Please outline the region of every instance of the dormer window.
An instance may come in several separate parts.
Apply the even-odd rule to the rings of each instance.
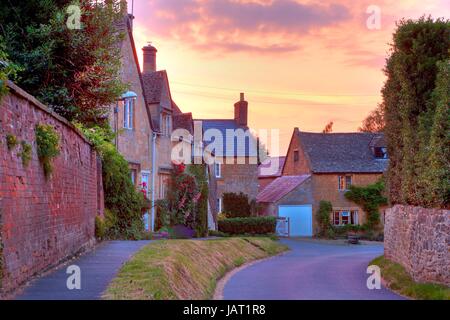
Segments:
[[[385,147],[375,147],[374,150],[374,154],[377,159],[388,159],[387,148]]]

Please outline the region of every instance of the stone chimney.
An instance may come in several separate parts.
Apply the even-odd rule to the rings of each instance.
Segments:
[[[239,126],[247,127],[248,125],[248,103],[245,99],[244,93],[240,93],[240,101],[234,104],[234,118],[236,122]]]
[[[150,44],[141,49],[143,50],[143,74],[155,72],[156,70],[156,57],[157,49],[153,46]]]

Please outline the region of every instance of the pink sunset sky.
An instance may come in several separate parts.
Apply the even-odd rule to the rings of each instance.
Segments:
[[[249,124],[254,129],[280,129],[280,147],[278,152],[267,143],[273,155],[282,154],[286,151],[294,126],[304,131],[320,132],[329,121],[334,121],[334,132],[356,131],[364,117],[382,101],[380,93],[385,77],[382,71],[396,21],[402,18],[417,18],[425,14],[434,17],[450,17],[450,0],[333,0],[327,1],[309,0],[134,0],[134,34],[140,57],[142,48],[150,41],[158,50],[157,64],[159,70],[167,70],[173,98],[184,112],[192,112],[195,118],[233,118],[233,103],[238,100],[240,92],[245,92],[249,105]],[[381,29],[371,29],[367,28],[367,21],[373,12],[366,13],[371,4],[381,9]]]

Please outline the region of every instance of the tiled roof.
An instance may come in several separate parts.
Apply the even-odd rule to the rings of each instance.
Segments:
[[[235,150],[231,149],[232,141],[232,136],[229,134],[227,138],[227,130],[233,130],[234,133],[235,130],[242,129],[245,133],[248,129],[248,127],[243,127],[238,125],[235,120],[231,119],[224,120],[210,119],[205,120],[197,120],[202,122],[203,133],[208,130],[213,129],[220,131],[223,138],[223,151],[215,150],[216,156],[228,156],[251,157],[257,157],[257,140],[252,134],[251,138],[245,137],[245,143],[238,143],[238,139],[234,136],[234,149]],[[206,135],[204,135],[204,140],[205,146],[207,146],[215,141],[215,137],[209,137]],[[209,132],[212,134],[215,132],[213,130]],[[229,143],[226,142],[228,138]],[[227,150],[227,145],[229,147]]]
[[[269,177],[277,177],[281,176],[283,167],[286,159],[285,155],[281,157],[269,157],[261,163],[258,168],[258,174],[260,178]],[[274,169],[270,169],[272,165],[277,167],[277,171],[273,173]]]
[[[184,129],[188,131],[192,134],[193,134],[193,124],[192,113],[175,113],[173,116],[173,128],[174,130],[179,129]]]
[[[303,183],[311,177],[310,175],[302,175],[298,176],[282,176],[276,179],[267,186],[258,194],[257,198],[257,202],[268,203],[272,203],[278,201],[290,192]]]
[[[164,82],[167,81],[167,75],[166,71],[155,71],[157,72],[145,73],[142,75],[146,97],[147,103],[153,104],[154,103],[160,103],[161,99],[162,91],[164,86]]]
[[[383,134],[377,133],[328,133],[330,134],[314,133],[298,132],[302,147],[310,162],[312,171],[316,173],[346,173],[381,173],[387,170],[388,160],[375,158],[371,146],[376,139],[378,143],[382,141]]]

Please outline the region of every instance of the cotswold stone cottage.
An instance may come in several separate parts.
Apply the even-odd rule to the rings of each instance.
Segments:
[[[388,165],[387,153],[383,135],[375,133],[334,133],[326,134],[301,132],[296,127],[292,137],[282,172],[282,176],[276,179],[258,194],[257,200],[262,206],[261,214],[285,217],[289,217],[291,221],[291,235],[304,236],[310,236],[318,232],[318,225],[314,218],[321,200],[330,201],[334,207],[330,221],[335,225],[342,225],[351,224],[360,225],[366,222],[366,213],[359,206],[345,198],[345,193],[350,185],[363,186],[377,182],[386,170]]]
[[[151,198],[150,189],[151,191],[152,157],[153,129],[150,112],[147,107],[147,103],[134,40],[132,30],[132,16],[126,14],[121,24],[116,27],[124,34],[123,40],[118,44],[121,48],[121,61],[122,65],[121,70],[122,81],[129,84],[129,91],[124,93],[114,106],[111,106],[111,111],[109,116],[109,120],[111,127],[117,134],[115,141],[116,148],[125,158],[129,164],[131,178],[136,188],[146,189],[148,194],[148,198]]]
[[[194,121],[202,128],[203,138],[203,148],[214,155],[214,175],[217,182],[217,192],[216,207],[220,213],[223,209],[223,193],[243,193],[249,196],[249,199],[256,199],[258,192],[258,154],[257,150],[258,146],[257,139],[250,133],[248,125],[248,102],[245,100],[244,93],[241,93],[239,101],[234,104],[234,119],[202,119]]]

